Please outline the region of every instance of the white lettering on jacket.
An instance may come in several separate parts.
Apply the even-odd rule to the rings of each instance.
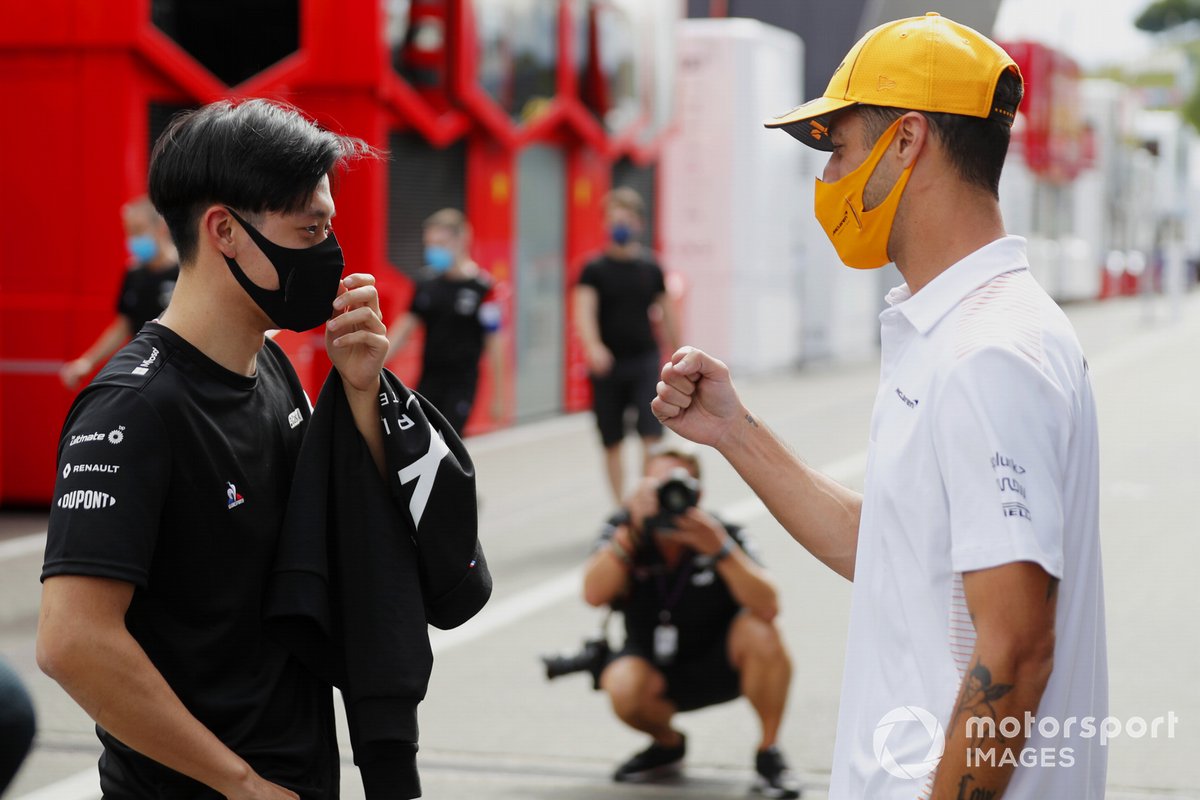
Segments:
[[[398,471],[398,476],[402,485],[414,480],[418,481],[409,502],[410,513],[414,522],[414,527],[418,527],[435,483],[437,472],[441,461],[450,451],[444,440],[430,425],[430,442],[428,452],[414,462]]]

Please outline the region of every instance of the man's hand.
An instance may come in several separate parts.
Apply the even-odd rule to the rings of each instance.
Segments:
[[[715,556],[725,545],[728,535],[724,527],[715,518],[697,507],[693,507],[676,516],[668,533],[671,541],[679,543],[705,556]]]
[[[338,295],[333,304],[335,315],[327,324],[325,336],[327,351],[332,363],[342,377],[347,393],[354,391],[377,395],[379,376],[387,357],[389,345],[379,307],[379,302],[374,276],[362,273],[355,273],[343,278],[338,289]]]
[[[614,358],[610,350],[601,343],[597,342],[585,350],[585,357],[590,374],[599,377],[607,375],[612,369]]]
[[[625,509],[629,512],[630,520],[629,526],[632,535],[638,540],[643,533],[646,519],[657,514],[659,510],[657,491],[659,483],[654,477],[642,477],[626,497],[624,504]]]
[[[234,789],[225,792],[226,797],[230,800],[300,800],[298,794],[268,781],[254,773],[250,773],[242,783]]]
[[[66,363],[60,368],[59,375],[60,380],[66,389],[75,389],[80,381],[90,373],[94,365],[89,359],[83,358],[79,358]]]
[[[654,415],[674,432],[696,443],[720,447],[737,420],[749,416],[732,383],[728,368],[724,363],[695,348],[686,346],[679,349],[661,371],[661,379],[657,386],[657,397],[650,403]]]

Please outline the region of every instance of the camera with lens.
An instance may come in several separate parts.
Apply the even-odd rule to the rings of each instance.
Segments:
[[[658,486],[657,495],[659,509],[657,513],[645,520],[644,529],[647,534],[652,534],[661,529],[668,529],[672,527],[676,518],[698,504],[700,493],[700,482],[684,468],[677,468]]]
[[[591,674],[595,691],[600,689],[600,676],[610,660],[611,651],[605,631],[601,631],[596,637],[585,639],[582,649],[578,653],[571,655],[562,655],[542,656],[541,659],[545,667],[547,680],[553,680],[560,677],[578,672],[587,672]]]

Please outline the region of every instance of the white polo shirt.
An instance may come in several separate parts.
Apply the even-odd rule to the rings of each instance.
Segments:
[[[830,800],[912,800],[929,796],[942,738],[974,647],[975,633],[963,596],[962,573],[1022,561],[1033,561],[1061,581],[1058,588],[1054,668],[1026,746],[1026,760],[1037,754],[1038,766],[1017,766],[1005,800],[1087,799],[1103,797],[1107,757],[1097,737],[1080,736],[1084,717],[1107,717],[1107,669],[1098,520],[1098,446],[1096,417],[1087,364],[1068,319],[1028,273],[1024,239],[1010,235],[985,246],[952,266],[913,296],[905,285],[891,291],[882,315],[882,375],[873,413]],[[1060,725],[1075,716],[1070,736],[1054,735],[1050,717]]]

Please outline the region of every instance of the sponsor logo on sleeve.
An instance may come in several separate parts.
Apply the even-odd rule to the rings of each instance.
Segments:
[[[227,508],[231,510],[236,507],[241,505],[245,502],[244,498],[237,490],[235,485],[231,482],[227,482]]]
[[[94,490],[85,490],[81,489],[68,492],[61,496],[57,503],[58,507],[68,510],[88,510],[109,508],[116,504],[116,499],[108,493]]]
[[[102,432],[74,435],[69,440],[68,447],[72,447],[78,444],[108,440],[113,445],[119,444],[123,441],[125,426],[121,425],[106,434]]]
[[[1031,512],[1027,505],[1027,489],[1024,483],[1015,476],[1024,476],[1027,470],[1013,458],[997,452],[991,458],[990,462],[994,472],[1009,473],[996,478],[996,484],[1002,496],[1001,508],[1003,516],[1007,518],[1020,518],[1032,522]],[[1021,497],[1019,501],[1010,496],[1015,495]]]
[[[159,352],[157,348],[152,348],[150,355],[131,371],[133,375],[145,375],[159,356]]]

